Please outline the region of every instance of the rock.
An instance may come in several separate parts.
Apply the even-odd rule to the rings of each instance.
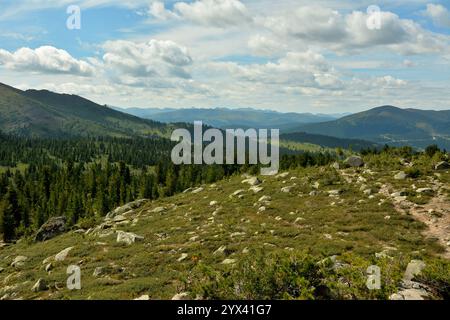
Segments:
[[[258,201],[259,202],[263,202],[270,201],[273,199],[269,196],[265,195],[266,196],[262,196]]]
[[[348,158],[343,162],[347,165],[351,167],[362,167],[364,164],[364,162],[362,158],[358,156],[352,156]]]
[[[448,162],[444,161],[442,161],[435,165],[435,170],[445,170],[450,169],[450,164]]]
[[[193,194],[197,194],[203,191],[204,189],[201,187],[194,189],[191,193]]]
[[[266,211],[266,207],[265,206],[261,206],[258,210],[258,212],[265,212]]]
[[[264,190],[264,188],[262,187],[256,186],[252,186],[254,187],[250,187],[249,190],[249,191],[253,191],[256,194]]]
[[[182,253],[181,257],[176,260],[179,262],[181,262],[185,260],[188,256],[188,254],[184,253]]]
[[[153,213],[158,213],[156,214],[161,213],[167,210],[166,209],[165,207],[158,207],[154,209],[150,212]]]
[[[318,191],[314,191],[316,190],[312,191],[309,193],[309,196],[317,196],[319,194]]]
[[[389,297],[389,300],[425,300],[425,298],[429,298],[429,293],[426,291],[422,289],[403,289],[398,292],[393,294]]]
[[[225,247],[227,246],[222,246],[216,250],[213,254],[214,255],[219,255],[224,254],[227,248]]]
[[[364,194],[370,196],[372,194],[372,190],[371,189],[367,189],[363,191]]]
[[[418,193],[423,194],[432,195],[434,194],[434,190],[430,188],[420,188],[415,191]]]
[[[129,221],[128,220],[125,216],[121,215],[118,215],[114,217],[113,220],[116,224],[117,223],[125,221]]]
[[[285,172],[280,174],[279,174],[275,177],[278,178],[286,178],[289,174],[289,172]]]
[[[328,191],[329,196],[339,196],[341,194],[341,190],[332,190]]]
[[[104,273],[104,268],[102,267],[96,267],[93,273],[94,278],[95,277],[99,277],[103,275]]]
[[[185,292],[181,293],[179,293],[173,296],[171,300],[189,300],[189,294]]]
[[[399,180],[405,180],[407,178],[407,174],[406,173],[402,171],[402,172],[397,173],[394,177],[394,179]]]
[[[281,190],[281,192],[286,193],[290,193],[294,187],[295,186],[286,186],[288,187],[283,187]]]
[[[111,219],[117,215],[120,215],[132,210],[138,209],[139,208],[149,201],[148,199],[141,199],[129,203],[117,208],[106,215],[105,219]]]
[[[319,189],[320,187],[320,183],[318,182],[316,182],[311,186],[315,189]]]
[[[63,250],[56,255],[55,256],[54,260],[57,261],[64,261],[68,255],[69,253],[74,247],[70,247]]]
[[[246,179],[242,181],[242,183],[246,183],[250,185],[251,186],[256,186],[261,184],[262,182],[256,177],[252,177],[247,179]]]
[[[211,201],[209,205],[212,206],[217,206],[218,205],[218,201]]]
[[[130,245],[136,242],[137,241],[143,241],[144,239],[144,237],[136,235],[137,234],[121,231],[117,231],[117,240],[115,240],[119,243],[122,242],[127,244]]]
[[[19,268],[23,266],[24,266],[25,262],[28,258],[25,256],[17,256],[13,261],[11,265],[12,267]]]
[[[244,191],[245,190],[236,190],[232,195],[231,193],[230,198],[241,195]]]
[[[37,232],[34,239],[35,242],[40,242],[48,240],[53,238],[65,232],[66,230],[66,217],[54,217],[52,218],[51,218],[43,225],[41,227]]]
[[[0,272],[1,274],[4,270],[4,268],[0,267]]]
[[[48,273],[49,272],[53,269],[53,265],[52,263],[48,263],[45,267],[45,271]]]
[[[236,262],[236,260],[234,259],[226,259],[222,261],[222,264],[228,265],[233,264],[237,263]]]
[[[37,293],[37,292],[41,292],[49,289],[48,288],[46,281],[43,279],[39,279],[36,283],[32,288],[31,291]]]
[[[425,267],[426,265],[423,261],[419,260],[411,260],[407,267],[407,268],[404,274],[403,279],[405,281],[412,281],[415,276],[420,275],[422,271]]]
[[[339,170],[340,168],[340,164],[337,162],[335,162],[330,166],[336,170]]]
[[[146,301],[150,300],[150,299],[149,295],[143,295],[138,298],[134,299],[136,301]]]

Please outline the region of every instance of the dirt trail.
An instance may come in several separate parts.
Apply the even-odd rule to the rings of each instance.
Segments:
[[[435,191],[435,195],[426,205],[418,205],[406,200],[406,197],[396,196],[393,197],[389,192],[390,186],[385,184],[379,192],[392,199],[395,209],[402,214],[411,214],[416,219],[427,225],[429,227],[423,232],[426,237],[438,239],[438,242],[443,246],[445,250],[441,255],[446,259],[450,259],[450,248],[449,244],[450,240],[450,202],[447,195],[444,192],[443,184],[433,179],[431,188]]]

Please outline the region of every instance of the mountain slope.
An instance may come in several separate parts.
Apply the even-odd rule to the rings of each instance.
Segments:
[[[316,115],[308,113],[282,113],[273,111],[250,109],[229,109],[225,108],[205,109],[198,109],[198,108],[174,110],[168,109],[144,109],[130,108],[121,110],[137,116],[167,123],[187,122],[202,121],[208,125],[219,128],[276,128],[286,132],[300,124],[307,123],[314,123],[327,121],[336,119],[336,117],[327,115]]]
[[[141,119],[109,108],[75,95],[59,94],[44,90],[39,91],[35,90],[22,91],[0,83],[0,125],[3,132],[25,136],[48,137],[93,136],[107,136],[128,137],[134,135],[150,136],[155,135],[167,135],[169,131],[167,125],[153,121]]]
[[[413,109],[402,109],[391,106],[383,106],[336,120],[317,124],[310,124],[299,126],[297,130],[317,134],[321,134],[343,138],[355,138],[369,140],[379,143],[385,143],[393,145],[410,145],[416,147],[422,148],[435,143],[444,148],[450,148],[450,111],[429,111]]]

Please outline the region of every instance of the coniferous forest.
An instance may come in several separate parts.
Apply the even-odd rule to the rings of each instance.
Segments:
[[[50,218],[56,216],[66,216],[69,227],[77,225],[87,226],[92,225],[110,211],[117,207],[137,199],[154,199],[175,194],[202,183],[211,183],[237,173],[248,171],[256,172],[259,168],[255,166],[221,165],[188,165],[174,166],[170,160],[170,151],[174,144],[166,139],[132,138],[73,138],[65,140],[53,139],[24,138],[0,134],[0,231],[5,241],[8,241],[31,235]],[[302,167],[327,164],[336,158],[332,155],[324,153],[283,154],[280,164],[282,168]]]

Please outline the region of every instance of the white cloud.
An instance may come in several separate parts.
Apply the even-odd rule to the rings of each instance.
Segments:
[[[197,0],[191,3],[183,2],[178,2],[174,4],[173,11],[166,9],[164,3],[160,1],[151,2],[149,13],[154,17],[160,20],[177,19],[182,19],[190,21],[196,24],[211,26],[222,28],[240,25],[251,22],[252,20],[246,7],[240,0]]]
[[[106,66],[111,72],[120,73],[116,76],[128,76],[132,78],[145,78],[150,77],[159,78],[163,77],[190,78],[190,74],[186,69],[193,61],[186,48],[171,41],[153,40],[146,42],[135,42],[120,40],[107,42],[102,46],[105,51],[103,59]]]
[[[430,17],[433,21],[436,26],[450,28],[450,13],[448,9],[441,5],[437,4],[428,4],[427,7],[425,14]]]
[[[14,52],[10,52],[2,49],[0,49],[0,65],[2,65],[8,69],[46,73],[61,73],[85,76],[91,76],[94,72],[94,67],[86,61],[74,59],[69,53],[64,50],[49,46],[43,46],[33,50],[25,47],[21,48]]]

